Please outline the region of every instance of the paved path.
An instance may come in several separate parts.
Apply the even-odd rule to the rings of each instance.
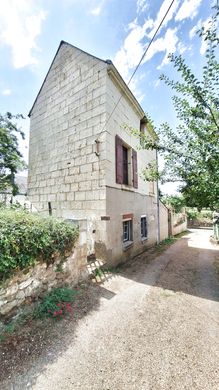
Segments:
[[[104,283],[105,298],[101,298],[100,308],[87,316],[80,322],[76,332],[76,337],[69,341],[68,349],[51,364],[46,365],[44,372],[40,374],[32,388],[36,390],[134,390],[167,390],[192,389],[219,390],[219,280],[216,275],[214,263],[219,257],[219,250],[209,243],[210,230],[195,230],[178,241],[149,264],[142,261]]]

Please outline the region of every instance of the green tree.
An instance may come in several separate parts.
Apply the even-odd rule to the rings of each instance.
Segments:
[[[199,80],[188,66],[182,56],[170,55],[170,60],[179,75],[179,81],[175,81],[164,75],[160,77],[175,93],[172,99],[179,125],[174,129],[167,123],[162,124],[157,130],[158,138],[154,139],[144,136],[138,132],[138,135],[141,139],[141,144],[146,149],[155,149],[164,157],[165,165],[164,169],[159,176],[163,182],[173,181],[182,181],[181,191],[188,205],[196,206],[200,209],[203,207],[219,208],[219,63],[217,59],[219,44],[219,39],[217,35],[217,21],[219,13],[219,7],[214,7],[216,11],[212,17],[207,29],[202,28],[198,33],[200,38],[204,40],[207,44],[207,49],[205,55],[205,61],[202,71],[202,78]],[[157,174],[155,168],[147,167],[144,172],[146,180],[154,180]]]
[[[167,195],[162,197],[162,201],[165,205],[170,206],[173,208],[176,213],[178,213],[182,211],[183,207],[187,206],[185,200],[183,196],[173,195]]]
[[[15,122],[16,119],[23,119],[23,115],[17,115],[15,116],[8,112],[4,115],[0,115],[0,192],[3,192],[10,187],[14,196],[18,189],[15,183],[15,174],[26,166],[22,158],[22,154],[20,152],[18,148],[18,134],[24,139],[24,134],[17,126]]]

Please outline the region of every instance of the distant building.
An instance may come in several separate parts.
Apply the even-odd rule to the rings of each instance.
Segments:
[[[32,204],[42,213],[48,214],[49,210],[54,216],[75,220],[86,219],[86,227],[88,253],[111,263],[115,263],[135,255],[156,242],[158,225],[157,216],[157,195],[155,183],[146,182],[141,178],[140,173],[147,163],[155,159],[155,151],[138,150],[138,140],[127,132],[122,125],[126,124],[138,128],[154,137],[156,133],[148,126],[144,111],[110,60],[103,61],[67,43],[62,41],[29,114],[30,118],[30,134],[28,196]],[[164,239],[168,236],[167,214],[165,214],[166,224],[162,226]],[[113,110],[121,97],[118,107]]]

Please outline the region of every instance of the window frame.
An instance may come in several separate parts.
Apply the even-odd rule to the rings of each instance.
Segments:
[[[141,135],[145,136],[144,135],[146,134],[147,130],[147,122],[144,118],[140,120],[140,145],[142,146],[144,145],[143,138]]]
[[[116,179],[116,183],[126,186],[137,189],[138,187],[138,171],[137,156],[137,152],[117,135],[116,134],[115,141],[116,157],[115,161]],[[126,161],[126,167],[125,164],[125,159]],[[125,165],[125,170],[124,168]]]
[[[133,243],[133,218],[122,219],[122,238],[123,246],[126,247],[131,246]],[[128,229],[127,235],[127,239],[124,239],[124,231],[125,223]]]
[[[129,159],[129,155],[130,153],[128,148],[124,145],[122,145],[123,155],[123,183],[121,184],[129,185],[129,175],[130,177],[129,170],[129,164],[130,166]]]
[[[147,240],[148,238],[148,228],[147,215],[141,215],[140,225],[141,239],[143,241]],[[142,222],[145,221],[145,226],[142,227]]]

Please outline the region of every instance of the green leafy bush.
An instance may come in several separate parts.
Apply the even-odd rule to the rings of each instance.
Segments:
[[[78,236],[78,228],[67,223],[50,217],[43,217],[36,214],[31,214],[25,211],[15,210],[0,208],[0,280],[3,280],[11,276],[16,270],[22,270],[31,266],[38,260],[44,261],[48,264],[53,261],[53,255],[58,252],[63,256],[66,250],[72,247]]]
[[[212,211],[208,210],[203,210],[200,212],[194,209],[187,209],[187,215],[188,219],[192,220],[196,220],[201,222],[202,221],[212,222],[212,215],[213,215]]]
[[[186,214],[187,212],[187,216],[189,220],[196,220],[198,218],[199,212],[195,210],[188,210],[187,208]]]
[[[47,316],[55,318],[61,318],[65,315],[73,312],[71,303],[72,304],[78,292],[76,290],[66,287],[60,288],[54,288],[44,296],[43,300],[39,304],[35,310],[34,315],[35,317],[39,318]]]
[[[213,212],[208,210],[202,210],[200,214],[200,217],[207,219],[209,219],[211,222],[213,218]]]

